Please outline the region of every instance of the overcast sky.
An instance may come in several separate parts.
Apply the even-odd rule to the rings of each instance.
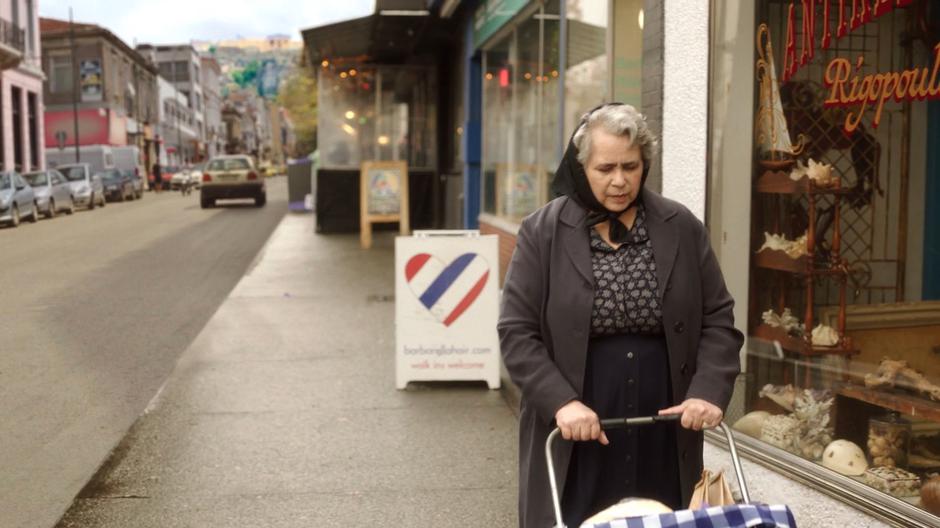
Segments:
[[[274,34],[288,34],[293,39],[301,39],[299,30],[372,14],[375,0],[38,0],[40,16],[68,19],[68,8],[72,7],[75,21],[95,24],[105,27],[123,39],[127,44],[142,43],[168,44],[188,42],[192,40],[221,40],[242,37],[262,37]]]

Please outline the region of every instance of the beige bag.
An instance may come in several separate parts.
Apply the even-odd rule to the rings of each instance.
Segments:
[[[703,470],[701,480],[695,485],[689,506],[689,510],[696,510],[711,507],[733,505],[735,502],[728,484],[724,477],[724,472],[712,473],[709,469]]]

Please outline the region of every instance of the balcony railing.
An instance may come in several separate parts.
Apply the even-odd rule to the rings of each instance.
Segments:
[[[16,66],[22,60],[25,49],[25,34],[24,30],[18,27],[8,20],[0,19],[0,69],[4,69]]]

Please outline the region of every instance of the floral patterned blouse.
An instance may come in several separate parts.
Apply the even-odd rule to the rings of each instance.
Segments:
[[[614,250],[594,228],[590,228],[590,236],[595,292],[591,323],[591,336],[599,336],[629,333],[642,334],[662,334],[662,309],[658,292],[658,282],[652,244],[647,233],[645,209],[640,205],[633,227],[630,231],[630,240]]]

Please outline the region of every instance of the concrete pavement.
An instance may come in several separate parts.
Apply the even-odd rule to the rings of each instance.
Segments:
[[[498,527],[515,527],[516,475],[516,419],[500,394],[477,384],[412,384],[406,392],[394,389],[393,235],[380,232],[371,251],[359,250],[357,236],[315,235],[310,216],[286,216],[250,269],[182,357],[163,390],[59,523],[60,527],[184,527],[401,526],[414,527],[456,525]]]
[[[265,208],[233,203],[214,209],[200,210],[198,193],[183,197],[178,193],[146,194],[143,200],[116,204],[0,231],[0,376],[0,528],[40,528],[53,526],[150,402],[174,368],[177,361],[245,273],[286,211],[286,179],[269,179],[269,202]]]

